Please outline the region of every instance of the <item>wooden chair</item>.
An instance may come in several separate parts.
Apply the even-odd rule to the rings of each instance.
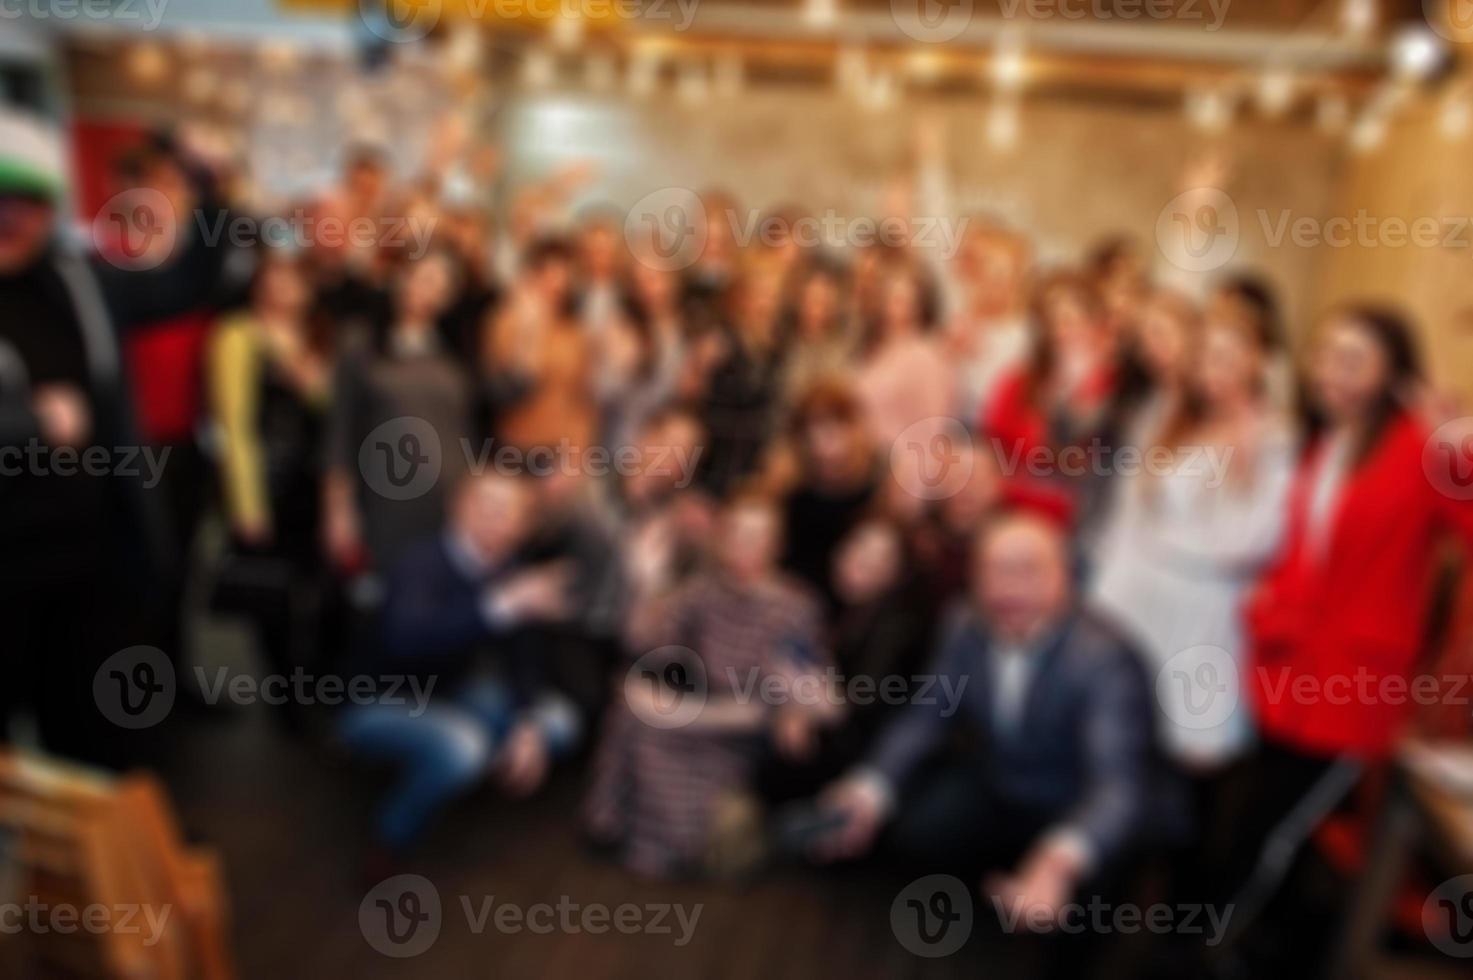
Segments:
[[[7,870],[15,894],[0,896],[0,902],[25,904],[32,900],[54,909],[62,905],[80,911],[96,905],[108,910],[113,928],[65,932],[25,929],[5,953],[25,961],[25,975],[131,980],[233,980],[227,937],[227,913],[218,861],[211,855],[184,847],[162,789],[151,776],[135,775],[114,779],[14,751],[0,750],[0,833],[8,837]],[[117,910],[131,910],[132,920],[125,923]]]

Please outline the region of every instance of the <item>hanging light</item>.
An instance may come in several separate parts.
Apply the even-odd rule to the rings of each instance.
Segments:
[[[1341,0],[1339,15],[1340,24],[1345,33],[1358,38],[1367,36],[1373,32],[1378,25],[1379,17],[1376,0]]]
[[[809,27],[822,28],[831,27],[837,20],[837,0],[804,0],[803,11],[803,20]]]
[[[1232,120],[1233,108],[1231,101],[1227,95],[1221,91],[1208,89],[1189,93],[1186,100],[1186,109],[1189,120],[1194,127],[1207,132],[1219,132],[1225,129]]]
[[[550,32],[551,40],[554,46],[562,50],[570,50],[576,48],[581,42],[584,35],[584,22],[582,16],[569,4],[565,4],[553,21]]]
[[[1351,130],[1350,137],[1350,146],[1358,153],[1368,153],[1380,147],[1385,140],[1387,125],[1385,117],[1381,113],[1368,111],[1357,120]]]
[[[1393,75],[1402,81],[1421,82],[1433,77],[1446,65],[1450,56],[1445,41],[1424,25],[1407,25],[1397,31],[1390,44],[1390,58]]]
[[[1275,117],[1282,115],[1290,106],[1294,98],[1295,80],[1293,73],[1286,67],[1279,65],[1272,65],[1265,67],[1258,79],[1256,94],[1256,102],[1259,108],[1266,116]]]
[[[1024,45],[1021,35],[1015,31],[1005,31],[1000,36],[989,66],[989,73],[993,83],[999,91],[1012,92],[1021,87],[1026,70]]]
[[[463,25],[456,28],[451,34],[445,48],[444,59],[448,68],[456,72],[472,72],[479,66],[482,55],[481,37],[477,29],[469,25]]]

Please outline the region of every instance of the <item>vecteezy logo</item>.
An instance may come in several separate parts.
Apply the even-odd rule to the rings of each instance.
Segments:
[[[965,883],[951,875],[937,874],[923,877],[910,883],[893,900],[890,914],[892,931],[902,946],[915,955],[930,958],[944,957],[956,952],[965,944],[971,933],[973,922],[972,896]]]
[[[916,40],[929,43],[942,43],[955,39],[970,25],[973,16],[974,0],[890,0],[892,19],[902,32]]]
[[[1461,43],[1473,40],[1473,0],[1423,0],[1422,6],[1426,22],[1435,31],[1448,40]]]
[[[1168,262],[1186,271],[1201,272],[1220,268],[1232,259],[1237,250],[1240,234],[1239,216],[1234,202],[1226,193],[1214,187],[1198,187],[1176,195],[1160,212],[1156,225],[1156,236],[1159,249]]]
[[[159,267],[173,255],[177,242],[177,226],[172,214],[172,205],[163,194],[150,188],[136,188],[115,195],[103,204],[94,217],[92,225],[93,244],[100,255],[112,265],[130,271],[142,271]]]
[[[652,192],[639,200],[627,213],[624,229],[626,242],[632,253],[642,263],[657,270],[672,271],[688,268],[700,258],[706,246],[708,228],[704,204],[698,195],[688,189],[669,187]]]
[[[625,700],[631,711],[645,724],[662,729],[677,729],[689,725],[699,717],[706,704],[709,690],[709,680],[702,659],[696,651],[684,646],[673,645],[658,648],[639,657],[626,674],[624,685]]]
[[[431,490],[438,481],[442,466],[442,447],[438,433],[428,421],[414,416],[402,416],[383,423],[370,432],[360,447],[359,458],[360,471],[369,488],[384,498],[400,501],[418,498]]]
[[[443,0],[358,0],[359,18],[370,32],[386,41],[393,43],[408,43],[423,39],[435,29],[442,15]]]
[[[1237,664],[1231,654],[1222,647],[1204,644],[1187,648],[1170,657],[1161,667],[1156,680],[1157,699],[1168,721],[1180,727],[1195,730],[1206,730],[1219,727],[1229,719],[1237,709],[1240,694]]]
[[[442,915],[440,896],[433,883],[423,876],[403,873],[378,883],[362,900],[359,911],[360,931],[370,946],[384,955],[397,958],[409,958],[425,953],[437,940],[441,929]]]
[[[1424,930],[1432,944],[1447,955],[1460,958],[1473,958],[1473,874],[1455,877],[1444,882],[1430,894],[1424,903],[1422,917]]]
[[[902,489],[914,496],[926,500],[940,500],[956,495],[965,487],[972,475],[974,467],[970,434],[964,425],[954,418],[939,416],[920,420],[903,430],[892,445],[890,459],[892,474]]]
[[[1432,432],[1424,446],[1422,461],[1425,476],[1438,492],[1452,499],[1463,501],[1473,500],[1473,416],[1466,416],[1445,422]]]
[[[176,692],[174,667],[161,650],[150,646],[134,646],[113,654],[98,669],[93,678],[93,699],[103,716],[119,727],[132,730],[146,729],[163,721],[172,709]]]

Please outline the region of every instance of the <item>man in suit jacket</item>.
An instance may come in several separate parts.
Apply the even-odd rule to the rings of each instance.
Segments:
[[[823,801],[841,812],[845,823],[820,846],[822,856],[845,858],[867,850],[888,822],[887,841],[915,867],[1001,873],[988,881],[989,893],[1028,912],[1025,922],[1053,921],[1084,885],[1115,877],[1154,821],[1160,775],[1154,747],[1152,690],[1137,654],[1102,622],[1076,606],[1067,543],[1062,530],[1042,517],[1012,513],[983,529],[975,546],[971,601],[952,615],[932,669],[959,697],[914,702],[881,737],[866,763],[828,790]],[[958,746],[937,765],[942,748]]]

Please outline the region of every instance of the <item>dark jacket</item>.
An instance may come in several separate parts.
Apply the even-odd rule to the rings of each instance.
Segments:
[[[471,572],[455,553],[451,537],[438,534],[411,547],[390,573],[379,621],[379,632],[360,673],[383,678],[392,675],[435,679],[435,695],[452,695],[461,681],[488,665],[504,676],[520,700],[530,701],[542,684],[532,658],[517,654],[516,624],[497,621],[485,600],[498,581],[503,581],[521,568],[515,561],[480,572]]]
[[[162,560],[158,518],[144,489],[146,469],[138,454],[139,438],[134,427],[114,329],[96,282],[84,260],[58,246],[47,251],[30,269],[0,280],[0,447],[8,470],[0,488],[0,552],[5,555],[6,571],[30,581],[105,571],[132,585],[147,582]],[[35,389],[48,383],[75,386],[88,402],[92,425],[90,442],[77,453],[106,451],[108,475],[90,475],[84,471],[65,476],[10,471],[21,452],[40,444],[41,429],[31,407]]]
[[[1038,816],[1041,823],[1064,826],[1083,835],[1103,862],[1118,856],[1156,827],[1155,818],[1164,815],[1161,794],[1169,777],[1155,750],[1153,690],[1137,654],[1106,625],[1084,612],[1071,613],[1032,656],[1026,703],[1011,734],[1000,735],[995,724],[992,651],[985,623],[970,609],[951,614],[931,670],[955,687],[965,681],[955,713],[946,717],[947,698],[941,696],[908,705],[903,714],[880,738],[869,764],[898,788],[952,736],[962,736],[990,795],[1012,808]]]

